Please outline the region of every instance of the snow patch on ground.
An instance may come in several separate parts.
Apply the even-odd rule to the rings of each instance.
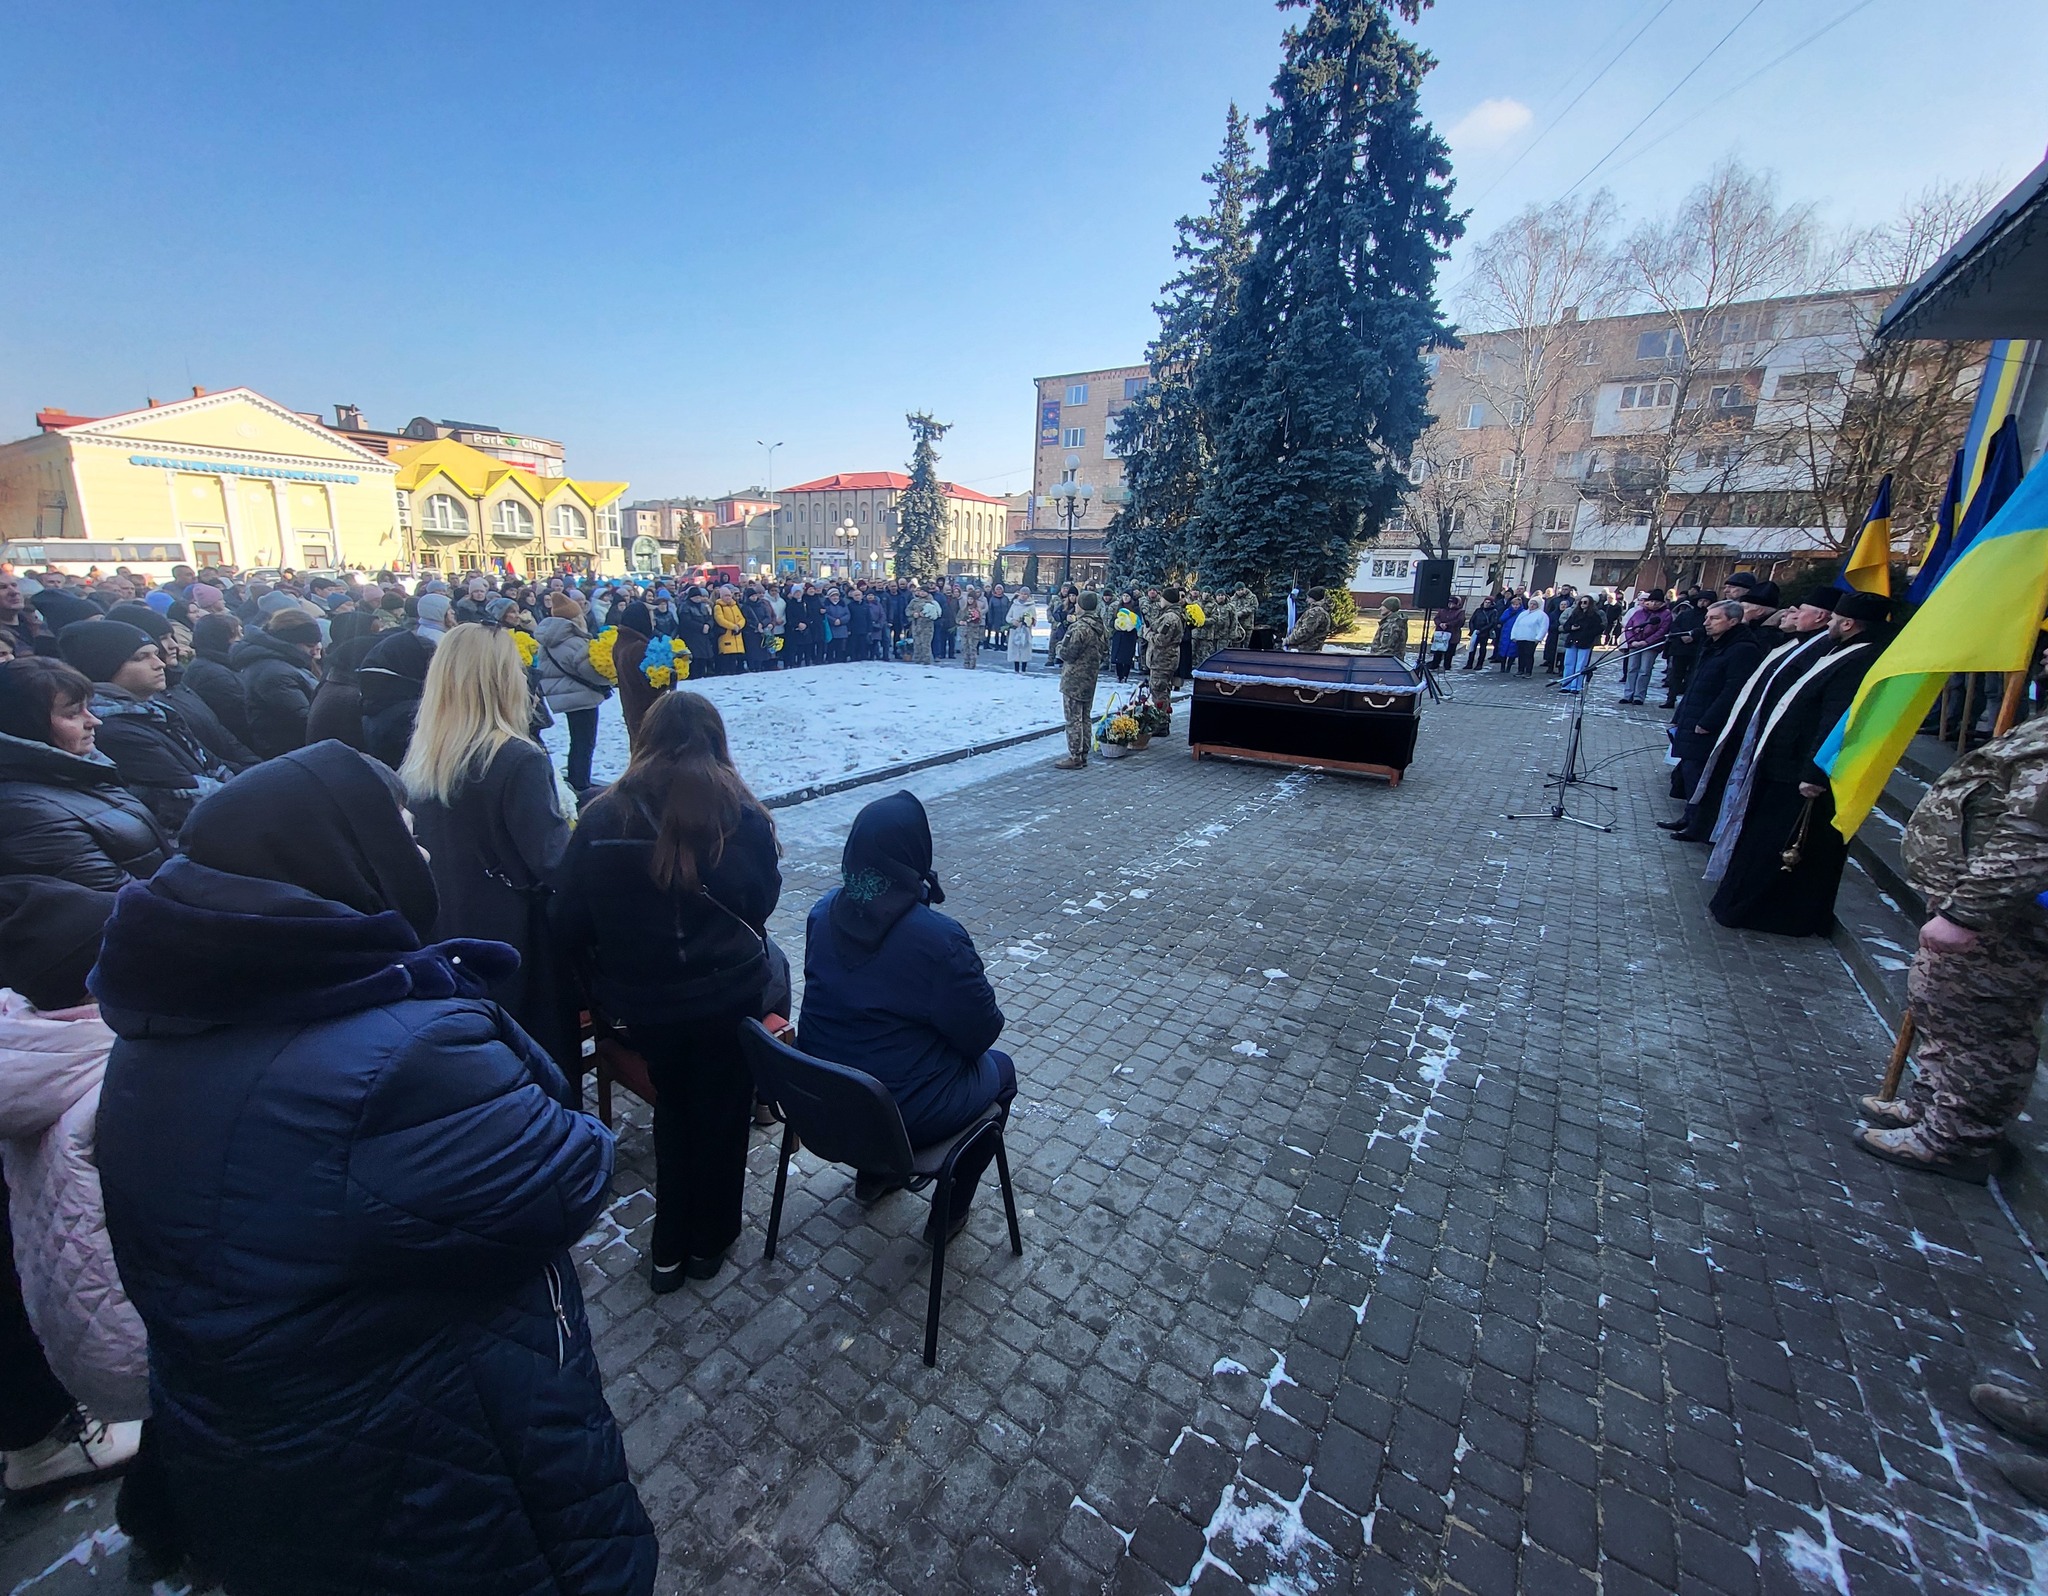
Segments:
[[[1006,670],[866,662],[692,681],[683,685],[715,702],[726,723],[735,763],[753,791],[764,797],[936,755],[950,750],[1063,724],[1058,679],[1049,673],[1021,676]],[[629,748],[616,694],[601,707],[593,774],[600,784],[616,778],[625,768]],[[542,739],[557,760],[566,758],[567,723],[560,716]]]
[[[1264,1057],[1269,1056],[1266,1049],[1249,1040],[1245,1040],[1233,1045],[1231,1053],[1248,1057]]]

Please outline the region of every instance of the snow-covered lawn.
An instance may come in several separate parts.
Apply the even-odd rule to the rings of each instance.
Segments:
[[[1061,725],[1062,711],[1056,674],[1037,664],[1027,677],[1014,674],[1000,655],[971,672],[950,663],[929,667],[877,662],[832,665],[690,682],[687,687],[714,700],[725,720],[736,764],[752,789],[763,798],[1026,732]],[[627,739],[615,696],[602,707],[593,773],[599,783],[615,778],[628,762]],[[558,763],[566,756],[567,728],[560,716],[543,738]],[[1097,689],[1097,705],[1106,703],[1110,683]]]

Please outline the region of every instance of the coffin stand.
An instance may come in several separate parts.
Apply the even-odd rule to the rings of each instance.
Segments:
[[[1212,654],[1195,673],[1188,736],[1193,758],[1226,757],[1364,774],[1398,785],[1413,756],[1419,724],[1422,685],[1417,674],[1393,657],[1335,652],[1291,653],[1227,650]]]

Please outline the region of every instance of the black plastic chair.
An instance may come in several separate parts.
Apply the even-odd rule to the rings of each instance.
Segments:
[[[772,1036],[758,1021],[749,1020],[741,1027],[741,1042],[761,1099],[776,1104],[786,1120],[763,1258],[775,1258],[790,1161],[799,1144],[829,1162],[853,1166],[860,1174],[897,1179],[913,1190],[929,1184],[933,1189],[933,1250],[923,1358],[927,1366],[935,1365],[949,1214],[956,1168],[965,1152],[991,1139],[1014,1256],[1023,1251],[1004,1137],[1007,1104],[994,1104],[955,1135],[919,1150],[911,1147],[900,1111],[883,1083],[862,1072],[810,1056]]]

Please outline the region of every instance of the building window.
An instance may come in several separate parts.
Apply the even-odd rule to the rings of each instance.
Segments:
[[[1790,372],[1779,375],[1773,395],[1779,398],[1819,398],[1834,394],[1839,384],[1837,374],[1833,372]]]
[[[510,540],[528,540],[534,536],[535,526],[533,514],[524,503],[511,499],[499,501],[494,510],[494,532],[496,536]]]
[[[1553,478],[1568,478],[1576,476],[1579,471],[1579,456],[1575,450],[1553,454],[1552,474]]]
[[[1426,460],[1418,457],[1410,460],[1407,469],[1407,477],[1411,484],[1419,485],[1426,480],[1428,473],[1428,465]]]
[[[1126,401],[1133,400],[1149,392],[1153,383],[1149,375],[1144,377],[1128,378],[1123,379],[1123,396]]]
[[[1529,407],[1523,400],[1512,400],[1507,407],[1507,424],[1512,427],[1522,426],[1527,420],[1529,415]]]
[[[1734,458],[1734,452],[1730,447],[1723,445],[1698,448],[1694,456],[1694,464],[1696,468],[1714,468],[1731,464]]]
[[[1586,419],[1590,409],[1588,396],[1584,393],[1575,395],[1568,400],[1562,412],[1562,419],[1571,420]]]
[[[223,545],[220,541],[197,540],[192,543],[194,562],[200,569],[224,565]]]
[[[1513,481],[1519,474],[1519,466],[1517,457],[1511,454],[1501,456],[1498,469],[1498,475],[1501,481]]]
[[[1597,353],[1594,339],[1589,337],[1581,340],[1578,359],[1578,364],[1590,366],[1597,364]]]
[[[1063,447],[1070,449],[1078,449],[1086,444],[1086,427],[1068,427],[1063,430],[1062,441]]]
[[[1713,407],[1718,410],[1740,409],[1748,406],[1753,402],[1746,385],[1738,383],[1714,386],[1710,391],[1710,400]],[[1784,384],[1781,378],[1780,389],[1782,393]]]
[[[1571,512],[1562,508],[1553,507],[1542,510],[1540,523],[1541,529],[1547,532],[1568,531],[1572,524]]]
[[[1473,403],[1460,408],[1458,425],[1461,430],[1470,430],[1479,428],[1484,424],[1485,414],[1485,406],[1481,403]]]
[[[1621,410],[1668,408],[1675,402],[1675,383],[1670,381],[1622,385],[1619,406]]]
[[[1422,356],[1422,364],[1425,374],[1429,379],[1434,380],[1439,373],[1441,365],[1441,353],[1433,351]]]
[[[1678,333],[1674,328],[1640,334],[1636,347],[1636,359],[1640,361],[1667,359],[1678,355],[1681,346]]]
[[[574,506],[563,504],[555,507],[552,516],[554,534],[559,538],[567,540],[581,540],[587,536],[588,527],[584,516]]]
[[[1444,474],[1447,481],[1454,483],[1464,483],[1472,480],[1473,459],[1468,456],[1455,459],[1447,463]]]
[[[1064,402],[1067,406],[1076,407],[1086,405],[1089,399],[1089,386],[1085,383],[1068,385]]]
[[[328,543],[315,539],[309,539],[302,542],[301,549],[301,570],[326,570],[333,567]]]
[[[426,502],[423,524],[426,531],[453,534],[466,534],[469,529],[469,519],[467,511],[460,501],[448,494],[432,494]]]

